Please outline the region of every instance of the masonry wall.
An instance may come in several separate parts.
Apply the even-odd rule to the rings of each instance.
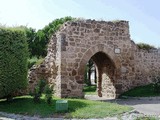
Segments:
[[[114,83],[113,84],[116,90],[116,94],[119,94],[126,90],[130,87],[131,80],[134,80],[134,75],[132,71],[132,67],[133,65],[131,60],[135,56],[130,52],[132,48],[130,39],[128,22],[124,21],[113,22],[97,21],[92,20],[89,20],[85,21],[67,22],[60,30],[58,33],[60,37],[58,41],[61,41],[61,52],[60,50],[61,56],[61,63],[60,68],[61,74],[61,97],[83,97],[82,88],[83,90],[84,80],[84,70],[85,66],[91,57],[98,52],[102,52],[106,54],[110,60],[114,63],[116,67],[114,71],[115,71],[114,78]],[[115,53],[115,49],[119,49],[121,53]],[[127,79],[130,78],[129,80]]]
[[[28,72],[28,80],[29,84],[28,88],[28,92],[33,92],[40,79],[46,80],[50,85],[54,85],[55,87],[53,88],[57,89],[59,84],[56,83],[57,71],[58,68],[55,62],[56,58],[56,53],[57,39],[55,35],[53,35],[48,45],[48,51],[47,55],[44,60],[40,65],[33,65]]]
[[[135,86],[144,85],[154,82],[153,79],[155,77],[158,75],[160,75],[160,49],[156,49],[158,50],[153,50],[148,52],[148,51],[141,50],[137,50],[135,53],[134,60],[135,58],[135,80],[132,84]]]
[[[53,37],[50,41],[48,49],[48,53],[46,57],[44,62],[40,65],[32,68],[29,73],[29,89],[33,90],[39,78],[45,78],[50,84],[55,85],[56,96],[63,97],[83,97],[84,95],[82,91],[84,84],[84,78],[85,66],[89,60],[89,59],[93,59],[96,64],[97,71],[98,77],[98,94],[104,96],[112,98],[116,97],[125,91],[137,86],[147,84],[151,82],[154,75],[157,75],[160,69],[160,54],[158,50],[153,52],[140,51],[134,43],[130,38],[129,29],[129,25],[127,21],[118,21],[112,22],[89,20],[79,20],[81,21],[69,22],[65,23]]]

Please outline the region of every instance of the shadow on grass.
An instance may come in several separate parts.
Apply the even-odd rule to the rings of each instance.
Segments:
[[[1,112],[12,113],[18,114],[29,115],[39,115],[43,117],[49,116],[53,114],[55,111],[55,100],[52,100],[52,104],[50,105],[47,104],[44,99],[41,99],[40,103],[34,103],[32,98],[14,98],[16,99],[12,99],[14,100],[10,102],[4,101],[0,101],[0,110]]]
[[[88,104],[80,100],[72,99],[70,99],[69,102],[69,109],[68,107],[69,112],[68,110],[69,114],[71,112],[77,111],[76,110],[81,108],[89,106],[88,105]]]
[[[2,100],[0,102],[0,111],[2,112],[11,113],[27,115],[33,116],[34,115],[38,115],[42,117],[61,117],[65,116],[65,113],[56,113],[56,100],[58,100],[57,98],[52,100],[52,103],[49,105],[46,103],[44,99],[41,99],[40,103],[35,103],[33,102],[33,98],[23,96],[25,97],[14,98],[13,101],[9,102]],[[86,104],[83,100],[77,99],[67,99],[68,101],[69,106],[67,114],[69,114],[75,111],[80,108],[85,107],[87,106],[87,102]]]

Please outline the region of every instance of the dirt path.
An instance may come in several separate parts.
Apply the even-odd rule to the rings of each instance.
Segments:
[[[96,95],[86,95],[85,97],[86,99],[95,100],[106,101],[116,103],[123,105],[126,105],[131,106],[137,111],[146,115],[153,115],[160,116],[160,97],[149,97],[135,98],[119,99],[112,100],[110,99],[103,98],[103,97],[101,98]]]

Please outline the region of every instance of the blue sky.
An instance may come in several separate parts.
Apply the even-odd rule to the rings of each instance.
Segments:
[[[32,27],[37,29],[41,29],[42,28],[46,25],[53,20],[57,18],[68,16],[83,18],[89,19],[104,20],[108,21],[111,20],[125,20],[129,21],[130,27],[130,29],[131,39],[135,41],[136,43],[141,42],[147,43],[153,45],[157,47],[159,46],[160,48],[160,12],[159,14],[160,9],[159,4],[160,6],[160,1],[158,0],[0,0],[0,23],[3,24],[11,26],[18,25],[27,25],[28,27]]]

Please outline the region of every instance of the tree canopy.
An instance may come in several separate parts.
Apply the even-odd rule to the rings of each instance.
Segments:
[[[45,57],[47,53],[47,45],[51,37],[59,28],[62,24],[68,21],[74,20],[76,18],[68,17],[63,17],[65,18],[56,19],[54,20],[43,28],[43,29],[37,31],[37,32],[32,28],[26,28],[26,29],[28,40],[29,47],[30,57],[33,56],[41,57]]]

